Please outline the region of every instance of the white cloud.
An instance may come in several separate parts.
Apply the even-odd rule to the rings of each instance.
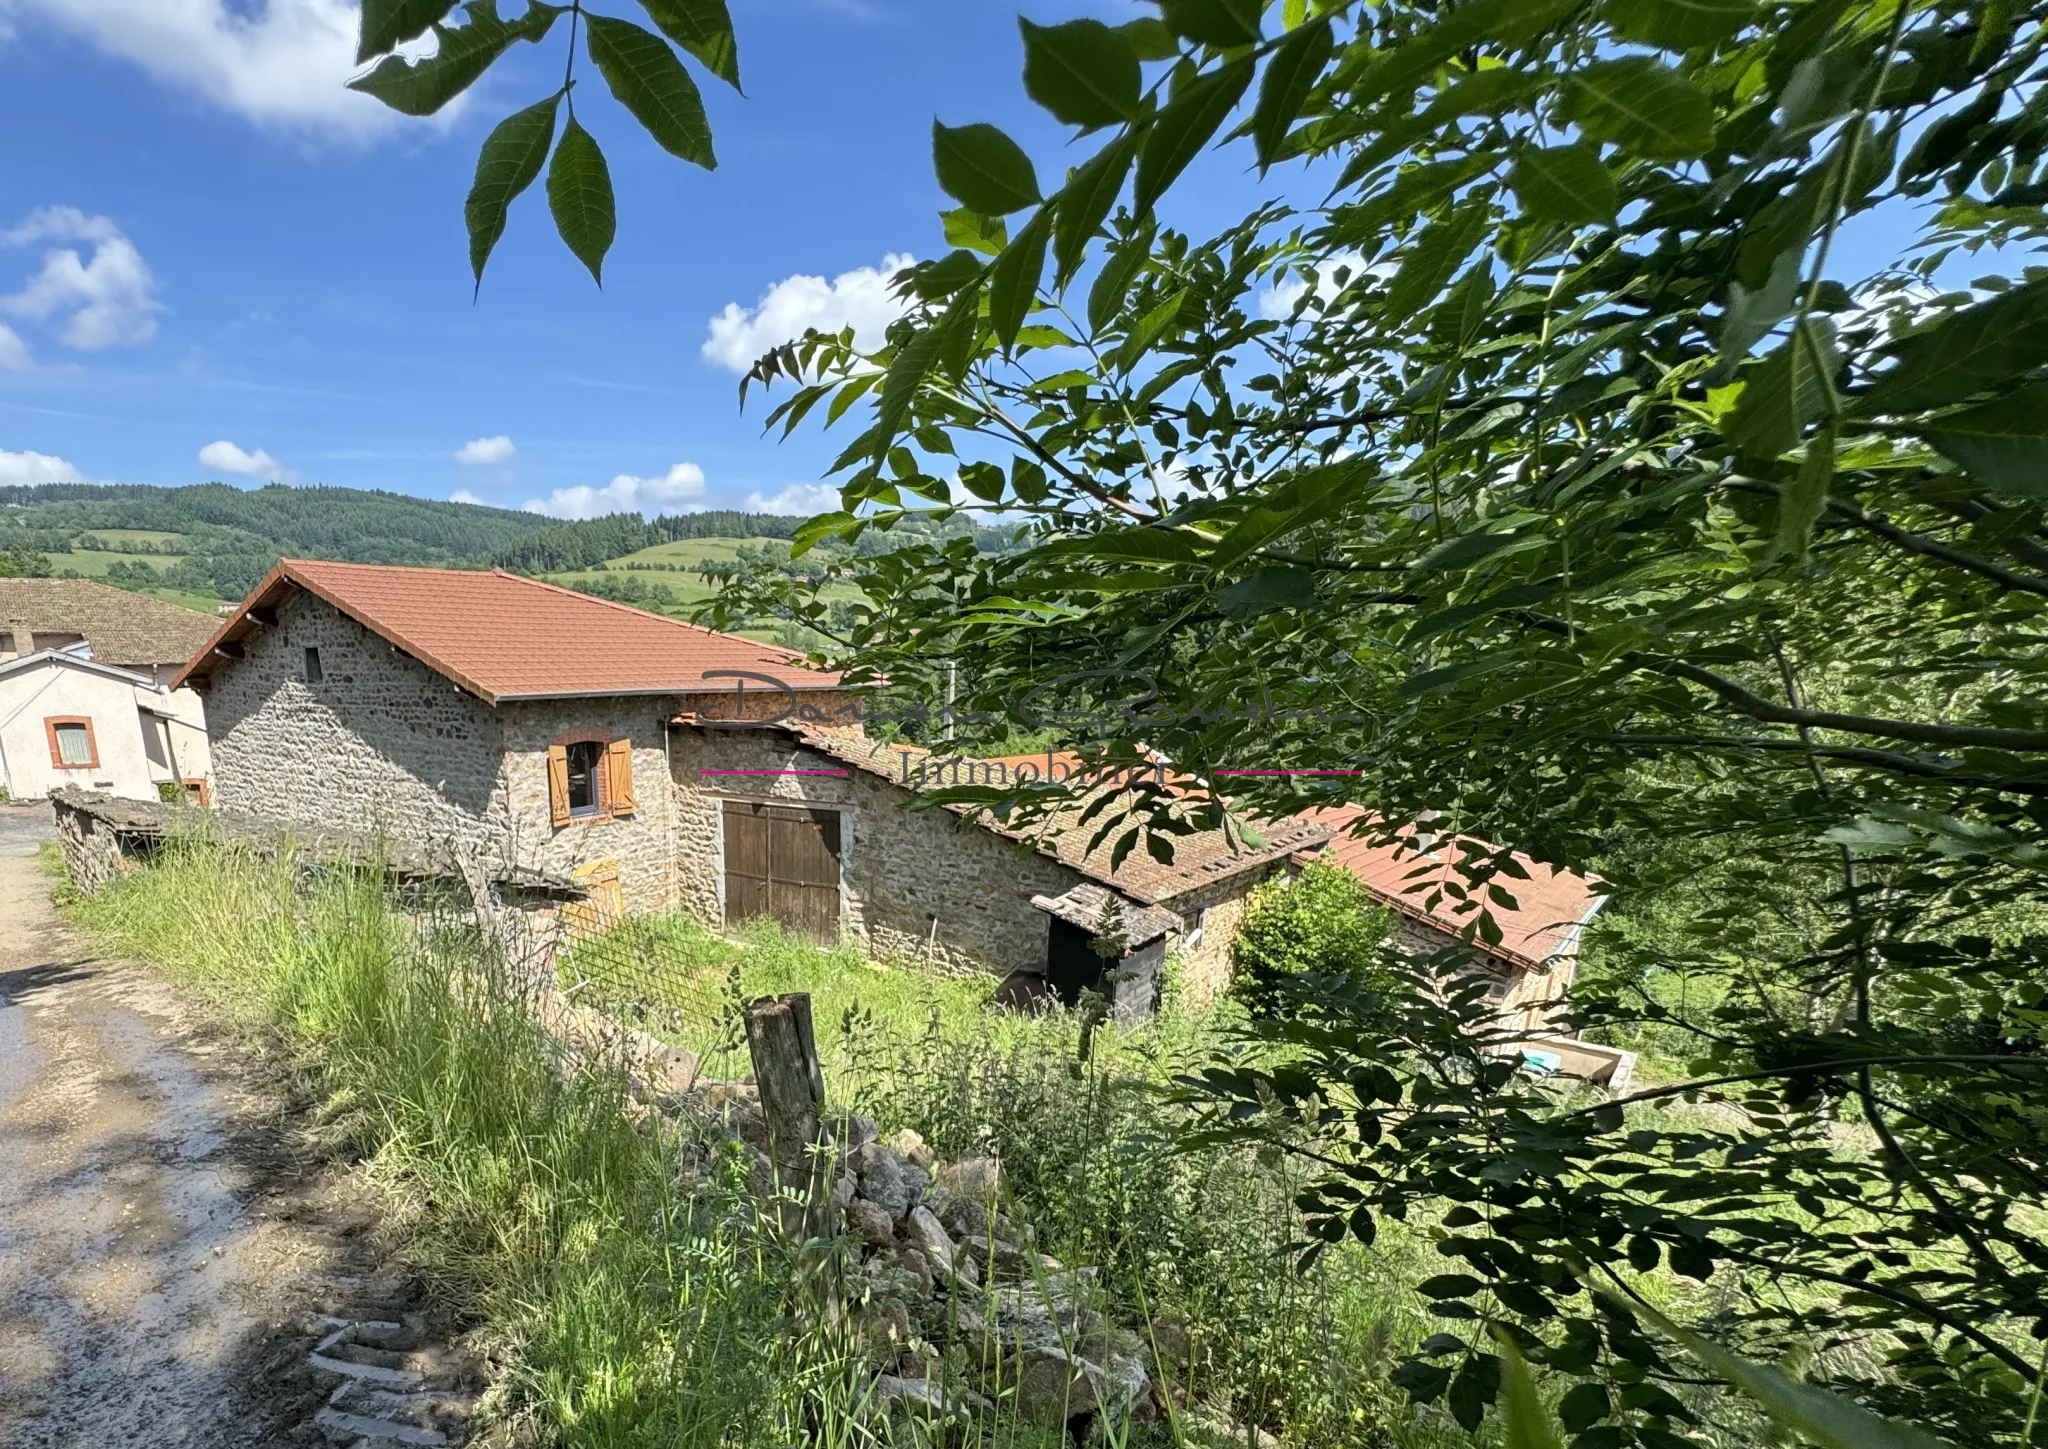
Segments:
[[[839,490],[831,484],[789,484],[770,497],[756,491],[748,496],[748,507],[755,512],[789,515],[811,515],[839,510],[842,505]]]
[[[0,448],[0,485],[31,485],[52,482],[79,482],[88,481],[77,467],[63,458],[31,451],[13,452]]]
[[[157,329],[154,314],[163,308],[152,296],[153,278],[136,248],[108,217],[88,215],[70,206],[40,208],[20,225],[0,235],[0,241],[15,245],[41,240],[93,242],[91,260],[83,260],[79,250],[67,247],[46,251],[43,268],[21,291],[0,298],[0,310],[12,316],[45,321],[69,313],[58,332],[59,339],[75,349],[92,350],[147,341]],[[27,351],[15,336],[21,367],[28,364]]]
[[[33,367],[33,361],[28,348],[18,334],[4,324],[0,324],[0,371],[22,371]]]
[[[1315,293],[1326,304],[1339,294],[1338,271],[1343,270],[1345,286],[1355,282],[1363,271],[1382,277],[1391,273],[1391,267],[1367,268],[1362,254],[1346,251],[1331,257],[1315,268]],[[1285,320],[1292,315],[1295,307],[1310,290],[1309,281],[1291,272],[1273,286],[1262,290],[1256,298],[1261,318]]]
[[[515,456],[516,449],[511,439],[504,434],[470,440],[455,452],[454,457],[458,463],[475,465],[501,463]]]
[[[479,506],[489,506],[484,500],[468,489],[458,489],[450,495],[449,502]]]
[[[761,355],[811,329],[834,333],[851,324],[858,344],[868,349],[880,345],[887,325],[903,313],[905,305],[889,292],[889,278],[915,259],[905,254],[888,254],[879,266],[846,271],[828,282],[823,276],[796,274],[772,284],[751,309],[732,302],[710,321],[701,354],[707,361],[744,375]]]
[[[640,512],[650,517],[675,506],[700,503],[706,492],[705,475],[697,464],[683,461],[672,466],[665,474],[653,477],[619,474],[601,489],[585,485],[555,490],[545,499],[527,499],[523,510],[564,519],[583,519],[623,512]]]
[[[251,452],[230,441],[218,440],[200,448],[197,458],[202,465],[221,472],[280,479],[287,471],[267,452],[259,448]]]
[[[359,10],[351,0],[0,0],[0,26],[9,18],[36,19],[142,68],[152,76],[258,123],[363,137],[401,124],[403,118],[372,98],[344,87],[354,72]],[[409,55],[436,48],[430,36],[423,44],[405,47]],[[442,113],[446,118],[460,106],[459,100]]]

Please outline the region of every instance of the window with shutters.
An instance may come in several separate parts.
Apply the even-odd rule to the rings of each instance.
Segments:
[[[567,746],[567,795],[568,813],[572,819],[596,816],[601,810],[600,770],[604,757],[602,746],[597,741],[574,741]]]
[[[83,717],[48,717],[45,722],[53,767],[60,769],[89,769],[98,767],[96,743],[91,720]]]
[[[595,734],[560,738],[547,749],[547,768],[551,821],[556,828],[635,814],[636,807],[632,777],[632,741]]]

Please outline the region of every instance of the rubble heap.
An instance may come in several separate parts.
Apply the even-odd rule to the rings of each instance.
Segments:
[[[830,1226],[839,1240],[839,1296],[848,1322],[878,1365],[865,1412],[919,1422],[962,1421],[1002,1409],[1044,1427],[1065,1427],[1079,1439],[1102,1420],[1151,1419],[1163,1410],[1161,1365],[1185,1350],[1185,1331],[1173,1323],[1155,1324],[1147,1337],[1109,1323],[1097,1307],[1102,1300],[1092,1267],[1067,1267],[1035,1248],[1035,1231],[1005,1214],[1001,1164],[985,1155],[938,1162],[918,1134],[904,1129],[884,1141],[874,1121],[843,1115],[830,1122],[835,1169],[830,1188]],[[720,1084],[691,1093],[694,1117],[715,1122],[748,1147],[753,1188],[765,1196],[776,1188],[763,1118],[748,1088]]]

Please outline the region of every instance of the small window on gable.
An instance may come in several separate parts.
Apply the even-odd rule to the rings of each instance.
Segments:
[[[601,771],[605,747],[598,741],[578,741],[566,745],[568,814],[573,818],[596,815],[602,809]]]
[[[324,676],[319,649],[315,647],[305,647],[304,652],[305,680],[309,685],[318,685],[323,682]]]

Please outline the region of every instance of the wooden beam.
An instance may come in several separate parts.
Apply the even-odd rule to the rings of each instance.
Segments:
[[[246,616],[263,627],[272,628],[277,627],[278,617],[275,609],[267,606],[253,606],[246,611]]]
[[[240,659],[244,657],[245,651],[242,645],[237,642],[224,640],[215,644],[214,648],[216,652],[232,659]]]

